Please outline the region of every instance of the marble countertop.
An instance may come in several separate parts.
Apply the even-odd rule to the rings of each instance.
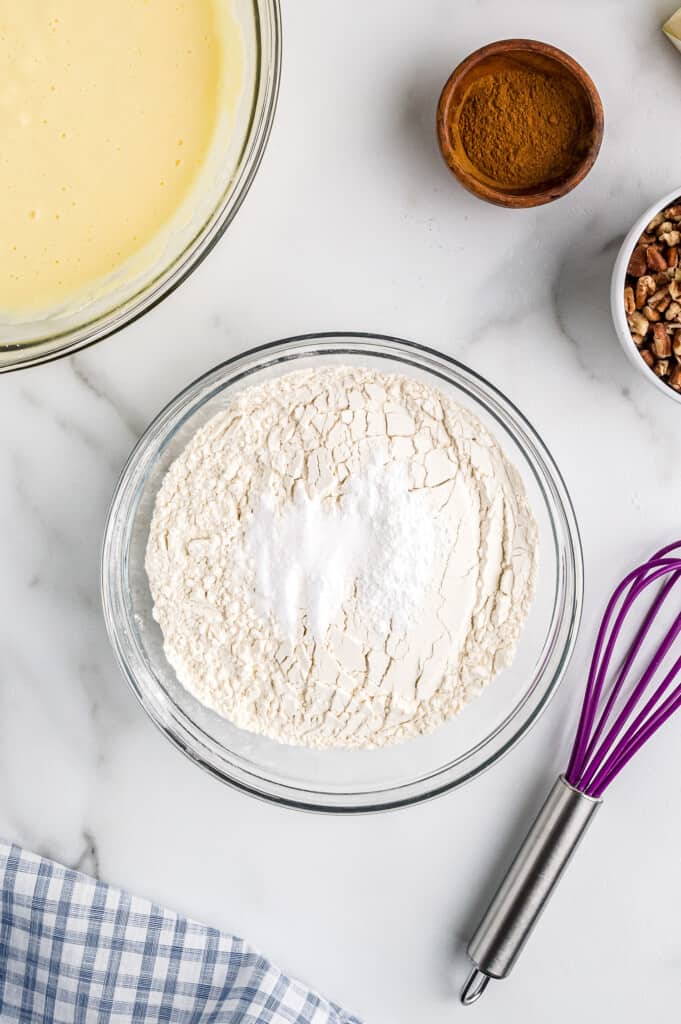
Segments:
[[[680,718],[668,725],[612,790],[595,826],[511,980],[493,987],[475,1010],[465,1011],[455,1001],[466,967],[463,949],[477,913],[544,793],[567,757],[596,625],[609,587],[634,561],[680,533],[681,481],[678,455],[681,409],[642,381],[621,353],[608,314],[608,279],[619,241],[641,209],[679,183],[681,140],[673,127],[681,85],[681,58],[658,30],[674,0],[420,0],[380,0],[352,6],[330,0],[297,0],[284,10],[284,67],[279,108],[270,144],[256,182],[226,238],[179,292],[125,332],[75,357],[0,379],[0,835],[242,935],[277,962],[376,1024],[441,1023],[460,1018],[535,1022],[672,1020],[680,989],[681,823]],[[586,553],[586,602],[580,641],[567,678],[540,724],[503,763],[463,790],[410,810],[354,819],[319,817],[261,804],[210,779],[174,750],[147,720],[116,669],[101,619],[98,589],[99,549],[107,504],[128,450],[160,407],[199,373],[242,349],[292,334],[318,330],[371,330],[416,340],[457,356],[500,386],[532,420],[557,458],[575,502]],[[454,65],[474,47],[504,36],[531,36],[555,43],[584,63],[601,91],[606,114],[605,146],[592,174],[571,196],[538,211],[505,211],[480,203],[457,185],[438,156],[433,123],[438,91]]]

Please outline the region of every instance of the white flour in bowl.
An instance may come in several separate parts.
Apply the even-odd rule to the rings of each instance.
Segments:
[[[319,747],[371,748],[428,732],[460,711],[512,658],[534,592],[538,535],[521,479],[492,436],[474,416],[434,388],[409,378],[363,368],[331,368],[298,372],[246,389],[196,434],[165,476],[155,506],[145,562],[166,655],[182,684],[202,702],[239,726],[284,742]]]

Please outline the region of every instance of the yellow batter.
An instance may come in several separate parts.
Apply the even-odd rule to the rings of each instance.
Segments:
[[[0,0],[0,314],[61,303],[107,276],[148,243],[171,220],[189,194],[212,144],[226,83],[234,89],[240,70],[241,53],[226,52],[222,18],[211,0]]]

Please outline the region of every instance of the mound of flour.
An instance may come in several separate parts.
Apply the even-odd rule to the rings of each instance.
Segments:
[[[167,657],[182,684],[198,699],[239,726],[284,742],[320,747],[376,747],[430,731],[460,711],[511,659],[534,592],[538,536],[521,480],[489,433],[475,417],[431,387],[406,377],[344,367],[298,372],[246,389],[196,434],[167,473],[158,495],[147,548],[146,567]]]

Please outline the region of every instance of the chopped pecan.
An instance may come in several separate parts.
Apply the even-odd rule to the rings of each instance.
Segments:
[[[646,257],[647,265],[651,270],[658,271],[662,271],[667,269],[667,262],[661,251],[659,245],[652,245],[647,247],[646,252]]]
[[[672,342],[672,350],[675,357],[677,361],[681,362],[681,329],[675,331],[673,335]]]
[[[649,323],[645,316],[640,311],[634,311],[627,319],[628,324],[632,332],[645,337],[649,329]]]
[[[648,266],[646,259],[646,248],[639,245],[634,250],[631,256],[627,269],[627,273],[635,277],[639,277],[645,274]]]
[[[664,324],[660,323],[656,323],[653,327],[653,352],[658,359],[664,359],[669,357],[672,353],[671,339]]]
[[[668,215],[671,216],[667,211],[661,211],[653,217],[646,227],[646,233],[650,233],[654,231],[659,225],[663,223]]]
[[[655,309],[659,308],[669,294],[669,283],[665,283],[665,285],[654,293],[648,300],[648,305]]]
[[[636,283],[635,302],[636,308],[640,309],[645,305],[649,295],[653,294],[656,289],[655,281],[651,275],[644,275],[638,279]]]

